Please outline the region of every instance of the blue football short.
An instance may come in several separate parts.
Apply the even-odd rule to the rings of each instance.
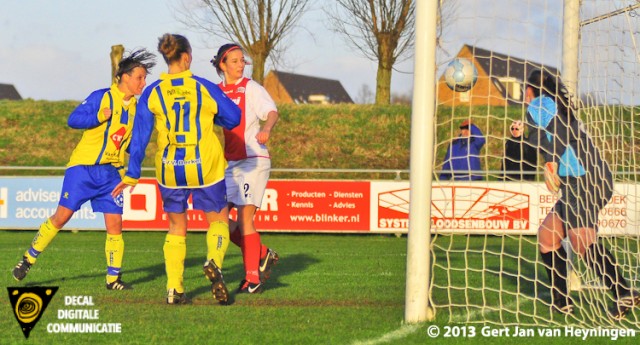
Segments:
[[[115,198],[111,197],[111,193],[121,180],[120,174],[114,166],[107,164],[101,165],[83,165],[73,166],[66,169],[60,198],[59,204],[76,212],[86,201],[91,201],[91,205],[94,212],[100,212],[110,214],[123,214],[123,198],[122,194]]]
[[[163,202],[163,208],[166,213],[184,213],[188,208],[188,199],[191,194],[194,209],[206,212],[220,212],[223,208],[227,206],[226,191],[225,181],[223,180],[210,186],[197,188],[167,188],[161,185],[159,187]]]

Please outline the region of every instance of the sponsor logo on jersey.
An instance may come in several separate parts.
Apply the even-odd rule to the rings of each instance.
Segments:
[[[118,150],[120,149],[126,131],[125,127],[121,127],[120,129],[112,134],[111,134],[110,138]]]

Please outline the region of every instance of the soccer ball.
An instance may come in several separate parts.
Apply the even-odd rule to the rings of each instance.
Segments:
[[[444,77],[448,87],[457,92],[465,92],[471,89],[477,81],[478,73],[474,65],[470,60],[463,58],[456,58],[449,63],[444,73]]]

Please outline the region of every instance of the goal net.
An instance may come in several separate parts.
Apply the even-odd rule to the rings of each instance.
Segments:
[[[552,285],[539,249],[538,228],[559,198],[547,189],[543,175],[544,154],[526,143],[534,135],[525,100],[526,79],[533,70],[542,69],[561,78],[569,89],[582,130],[590,137],[597,150],[586,150],[587,159],[604,158],[613,172],[613,195],[598,213],[598,239],[615,259],[616,268],[628,283],[630,289],[640,290],[639,242],[640,228],[640,189],[638,185],[640,170],[640,7],[639,1],[587,0],[512,0],[508,1],[466,1],[458,3],[453,11],[441,13],[442,27],[439,37],[433,180],[431,206],[431,271],[430,300],[438,319],[447,318],[449,322],[539,326],[621,327],[638,329],[640,325],[640,308],[631,309],[620,322],[613,317],[618,302],[599,275],[577,255],[569,241],[562,241],[570,257],[570,267],[566,277],[574,307],[572,315],[553,311]],[[477,76],[462,63],[455,67],[448,66],[454,59],[465,59],[473,63]],[[590,209],[589,200],[578,198],[576,209]],[[594,182],[598,189],[607,190],[606,178]]]

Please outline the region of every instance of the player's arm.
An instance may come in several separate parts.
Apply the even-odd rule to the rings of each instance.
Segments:
[[[194,79],[198,80],[207,90],[217,104],[218,111],[214,119],[215,124],[229,130],[231,130],[239,125],[241,120],[241,110],[232,100],[228,98],[220,88],[215,84],[203,78],[194,76]]]
[[[555,162],[547,162],[544,166],[544,173],[545,183],[549,191],[555,194],[559,191],[561,183],[558,173],[557,174],[558,168],[558,164]]]
[[[256,82],[251,79],[247,84],[247,103],[245,106],[253,109],[261,121],[263,121],[260,131],[257,133],[256,138],[259,144],[265,144],[269,140],[271,131],[278,121],[279,117],[276,106],[266,89]]]
[[[89,95],[80,105],[79,104],[69,116],[68,121],[68,126],[75,129],[86,129],[95,127],[108,120],[111,116],[112,112],[108,105],[109,103],[107,99],[104,103],[103,100],[106,96],[105,90],[98,90]],[[106,105],[101,109],[102,104]]]
[[[266,144],[270,137],[270,132],[277,122],[279,117],[277,111],[271,111],[267,116],[267,118],[263,124],[261,129],[256,136],[258,143],[262,144]]]
[[[120,194],[127,186],[136,186],[141,175],[141,169],[142,163],[145,157],[146,148],[150,140],[153,130],[153,123],[154,119],[153,115],[149,109],[148,102],[149,93],[143,93],[136,107],[136,115],[134,121],[130,144],[128,148],[129,152],[129,161],[127,170],[122,180],[114,189],[111,194],[114,197]]]

